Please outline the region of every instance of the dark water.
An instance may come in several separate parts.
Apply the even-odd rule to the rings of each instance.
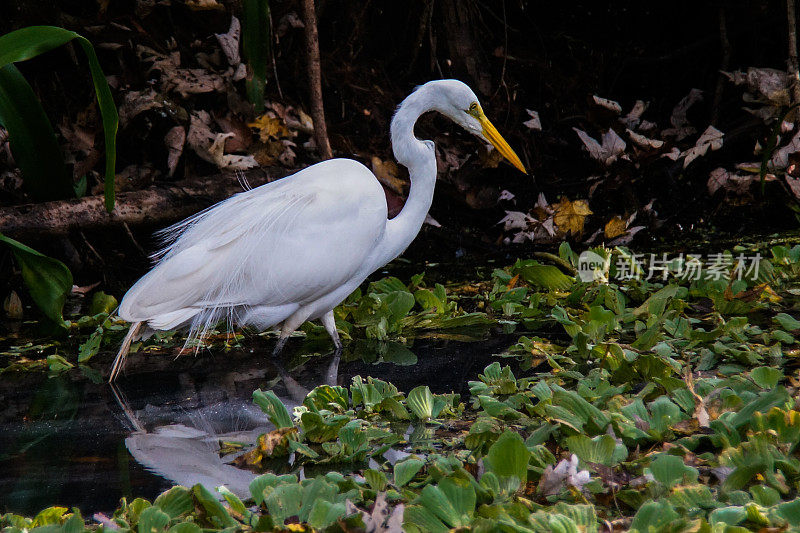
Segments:
[[[106,352],[92,360],[93,371],[70,370],[52,378],[41,372],[6,373],[0,383],[0,512],[31,514],[51,505],[78,506],[86,513],[113,511],[121,497],[141,496],[150,499],[174,484],[191,485],[200,481],[210,488],[223,484],[235,492],[247,494],[247,487],[254,474],[238,470],[219,457],[219,441],[253,442],[258,434],[270,429],[265,415],[250,401],[255,388],[272,388],[291,410],[313,386],[325,383],[349,384],[353,375],[370,376],[390,381],[405,392],[422,383],[430,385],[435,392],[465,392],[466,382],[481,372],[492,356],[514,342],[504,336],[476,342],[417,339],[408,348],[395,343],[350,342],[337,366],[332,356],[302,357],[297,340],[280,363],[270,357],[273,341],[257,337],[245,340],[243,349],[177,357],[165,354],[133,354],[122,377],[114,388],[97,378],[106,371],[112,355]]]

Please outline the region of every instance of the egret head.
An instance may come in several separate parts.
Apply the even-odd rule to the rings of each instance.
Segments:
[[[522,163],[517,155],[485,115],[476,95],[466,84],[457,80],[438,80],[429,84],[434,84],[438,99],[436,110],[447,116],[469,132],[491,144],[512,164],[522,172],[527,173]]]

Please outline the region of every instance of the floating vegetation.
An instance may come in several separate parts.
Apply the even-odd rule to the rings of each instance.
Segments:
[[[422,330],[475,325],[515,333],[510,345],[468,383],[469,394],[434,394],[426,384],[405,392],[378,377],[354,376],[349,386],[325,385],[314,388],[290,411],[272,390],[255,390],[252,398],[275,428],[252,443],[222,446],[222,459],[261,475],[252,482],[249,495],[235,495],[223,487],[175,487],[152,502],[123,500],[112,516],[97,515],[87,523],[76,509],[51,508],[32,518],[4,514],[0,526],[10,533],[44,526],[79,531],[85,527],[143,531],[251,530],[256,531],[447,531],[464,528],[477,531],[705,531],[794,530],[800,527],[800,406],[798,402],[800,247],[773,246],[749,276],[735,276],[736,258],[746,250],[722,253],[728,270],[685,276],[688,258],[666,261],[650,280],[644,272],[619,281],[620,271],[636,272],[635,255],[625,248],[592,250],[598,259],[588,271],[579,256],[563,245],[557,259],[522,260],[465,290],[437,285],[426,287],[418,275],[407,285],[395,278],[379,280],[353,295],[337,309],[338,327],[366,351],[382,344],[403,361],[401,340]],[[70,366],[79,362],[66,357],[47,364]]]

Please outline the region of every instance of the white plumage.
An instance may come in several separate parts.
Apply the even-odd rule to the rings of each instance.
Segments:
[[[282,333],[275,352],[281,349],[287,337],[305,321],[320,318],[338,350],[341,346],[331,310],[365,280],[367,276],[399,255],[418,233],[432,201],[436,175],[436,162],[433,142],[416,140],[413,130],[417,117],[430,110],[440,111],[471,132],[494,144],[514,165],[524,171],[521,162],[484,115],[472,90],[457,80],[439,80],[422,85],[400,105],[391,125],[393,150],[398,161],[408,167],[412,185],[404,208],[393,220],[387,220],[387,205],[381,185],[367,168],[354,160],[336,159],[321,162],[275,182],[240,193],[160,232],[166,247],[156,254],[157,264],[125,294],[118,315],[133,324],[114,363],[109,380],[113,381],[119,372],[130,344],[143,323],[157,331],[189,326],[190,336],[201,335],[219,320],[266,329],[282,323]]]

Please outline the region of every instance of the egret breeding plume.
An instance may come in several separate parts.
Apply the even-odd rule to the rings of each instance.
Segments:
[[[519,170],[526,172],[519,158],[486,117],[472,89],[458,80],[437,80],[420,86],[400,104],[391,122],[391,144],[397,161],[408,168],[412,187],[400,214],[389,221],[385,193],[374,175],[361,163],[347,159],[332,159],[308,167],[291,176],[240,193],[160,232],[166,245],[156,256],[157,264],[126,293],[119,308],[119,316],[132,324],[112,367],[109,382],[117,377],[131,344],[143,325],[155,331],[189,327],[189,338],[203,335],[211,326],[223,319],[238,325],[250,325],[263,330],[281,324],[281,332],[274,353],[280,352],[290,334],[307,320],[320,319],[338,351],[341,347],[332,310],[372,273],[402,253],[418,234],[432,203],[437,172],[434,142],[415,138],[414,127],[418,118],[426,112],[437,111],[492,145]]]

